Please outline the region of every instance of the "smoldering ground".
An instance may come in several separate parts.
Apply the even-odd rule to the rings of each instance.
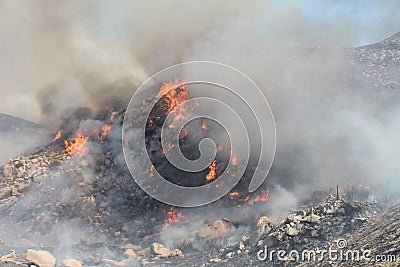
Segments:
[[[400,154],[397,137],[399,110],[386,104],[389,99],[398,98],[397,91],[378,101],[374,96],[375,89],[370,83],[357,80],[353,75],[361,72],[361,67],[352,63],[347,49],[341,49],[368,40],[380,40],[397,31],[398,17],[394,12],[399,9],[396,2],[383,1],[357,2],[350,8],[375,8],[374,24],[358,17],[348,10],[330,10],[328,4],[318,7],[327,14],[322,20],[308,14],[299,3],[267,4],[260,1],[249,4],[208,1],[197,5],[175,1],[151,2],[119,2],[114,5],[106,2],[68,2],[61,4],[48,1],[25,3],[2,1],[0,5],[0,37],[2,44],[0,55],[5,63],[0,70],[0,92],[3,111],[33,120],[55,131],[69,118],[84,112],[92,113],[107,107],[123,109],[136,89],[148,76],[164,67],[187,60],[212,60],[232,65],[249,75],[263,90],[269,101],[276,120],[278,139],[277,152],[271,175],[279,178],[274,180],[286,189],[290,204],[317,188],[325,188],[350,181],[379,187],[381,191],[389,190],[393,193],[399,193],[396,177],[400,170],[394,159]]]

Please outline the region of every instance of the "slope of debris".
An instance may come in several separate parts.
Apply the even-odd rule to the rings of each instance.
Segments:
[[[386,39],[378,43],[359,47],[352,49],[352,57],[357,64],[362,67],[362,78],[371,82],[373,87],[380,89],[385,89],[396,90],[400,89],[400,32],[397,33]]]

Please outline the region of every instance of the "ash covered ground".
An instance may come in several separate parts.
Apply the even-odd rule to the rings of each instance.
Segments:
[[[119,7],[116,17],[108,5],[74,4],[57,5],[29,4],[23,7],[10,1],[0,8],[0,37],[4,45],[0,52],[10,70],[5,72],[0,68],[1,96],[5,110],[38,123],[0,113],[0,266],[270,266],[398,266],[400,234],[399,177],[400,169],[397,160],[400,153],[398,134],[400,127],[400,32],[374,44],[349,48],[348,41],[359,32],[349,29],[354,21],[346,17],[325,16],[328,23],[309,31],[310,22],[293,6],[287,10],[270,6],[267,17],[257,12],[266,8],[259,1],[256,5],[208,3],[201,9],[182,3],[182,7],[166,4],[159,14],[152,4],[142,4],[143,13],[126,3]],[[199,59],[218,61],[237,67],[253,78],[267,96],[275,117],[278,136],[277,154],[267,180],[255,193],[248,193],[246,184],[240,184],[219,201],[197,208],[171,207],[152,198],[139,187],[129,173],[122,151],[122,125],[127,105],[136,88],[152,73],[172,64]],[[158,129],[171,107],[190,96],[181,87],[175,95],[167,95],[154,110],[146,129],[146,148],[159,171],[170,175],[172,182],[192,186],[206,184],[219,177],[231,152],[213,122],[199,121],[182,133],[180,145],[184,154],[191,158],[198,158],[199,151],[193,148],[204,136],[213,137],[221,147],[216,161],[193,178],[189,178],[165,163],[165,156],[159,145],[160,133]],[[344,249],[371,252],[370,260],[333,260],[326,256],[311,260],[267,258],[260,251],[319,251],[337,248],[340,240],[346,243]],[[265,21],[273,25],[290,22],[297,27],[265,33]],[[387,4],[381,11],[394,21],[397,9]],[[381,31],[377,24],[366,32],[373,34]],[[110,30],[107,20],[114,20],[117,30]],[[177,18],[190,18],[190,23],[177,23]],[[254,166],[249,166],[244,178],[249,178]],[[143,115],[140,108],[134,113],[139,117]],[[153,169],[146,173],[151,178]],[[21,25],[30,30],[21,31]]]

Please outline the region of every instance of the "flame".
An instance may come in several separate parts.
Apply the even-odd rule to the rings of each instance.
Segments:
[[[75,137],[73,141],[69,141],[65,140],[64,142],[66,151],[70,156],[76,156],[81,157],[86,154],[89,150],[90,149],[86,146],[86,142],[90,139],[89,138],[88,136],[84,136],[82,130],[78,129],[77,133],[76,131]]]
[[[109,119],[110,122],[113,122],[114,120],[114,118],[117,113],[118,112],[113,111],[111,114],[110,118]]]
[[[183,84],[184,82],[179,79],[180,78],[175,78],[175,82],[163,82],[158,94],[157,93],[157,97],[161,97],[161,96],[165,95],[165,100],[167,103],[169,112],[173,110],[183,101],[184,101],[188,99],[187,85]]]
[[[217,167],[216,160],[214,160],[208,168],[210,169],[209,173],[206,175],[206,179],[207,181],[211,181],[216,178],[216,171]]]
[[[267,201],[269,193],[269,190],[267,189],[262,189],[261,195],[256,196],[253,200],[248,201],[249,206],[250,205],[252,205],[256,202],[260,202],[259,201],[263,202]]]
[[[239,198],[240,194],[236,191],[234,192],[229,193],[229,195],[231,199],[235,199]]]
[[[101,134],[99,138],[102,142],[103,141],[109,132],[111,128],[111,125],[107,124],[105,124],[102,126],[101,133]]]
[[[55,135],[55,136],[53,140],[54,141],[58,140],[61,136],[62,133],[63,132],[59,130]]]
[[[186,129],[182,129],[182,130],[179,135],[179,139],[183,139],[184,138],[188,135],[188,131]]]
[[[171,207],[169,211],[167,212],[165,221],[166,225],[166,226],[170,226],[176,223],[180,222],[180,221],[182,218],[183,217],[181,212],[178,212],[174,209],[176,208]]]
[[[202,131],[203,130],[208,130],[208,126],[206,121],[204,119],[201,126]]]
[[[235,154],[231,153],[232,157],[232,165],[235,166],[238,164],[238,160]]]
[[[149,176],[152,177],[154,176],[154,165],[151,165],[150,168],[149,172]]]
[[[178,79],[180,78],[175,78],[174,82],[163,82],[157,95],[159,97],[165,96],[165,100],[167,107],[168,112],[175,110],[175,115],[172,122],[168,127],[171,128],[175,128],[177,121],[185,118],[185,114],[187,114],[193,110],[188,111],[184,106],[178,106],[182,103],[189,99],[188,93],[187,89],[188,89],[187,85],[183,84],[185,82]]]

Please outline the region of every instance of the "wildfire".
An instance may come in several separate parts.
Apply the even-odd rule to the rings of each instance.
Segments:
[[[204,130],[208,130],[208,126],[206,121],[204,119],[202,122],[201,129]]]
[[[179,139],[183,139],[184,138],[188,135],[188,131],[186,129],[182,129],[182,130],[179,135]]]
[[[181,83],[184,83],[179,78],[175,78],[174,82],[163,82],[158,94],[157,97],[159,97],[165,94],[165,99],[168,105],[168,111],[172,111],[173,110],[183,101],[187,100],[188,98],[187,85]]]
[[[78,129],[77,133],[76,131],[75,137],[73,141],[69,141],[65,140],[64,142],[66,151],[70,156],[76,156],[81,157],[86,154],[89,150],[89,149],[86,145],[87,141],[89,140],[89,136],[84,136],[81,129]]]
[[[216,171],[217,167],[216,160],[214,160],[209,167],[210,171],[209,172],[206,176],[206,179],[207,181],[211,181],[216,178]]]
[[[237,191],[229,193],[230,199],[234,200],[238,200],[240,202],[248,204],[249,206],[253,205],[257,202],[264,202],[268,200],[269,190],[268,188],[264,188],[266,189],[262,189],[261,194],[252,199],[253,198],[249,195],[245,196],[244,198],[240,198],[240,195]],[[243,206],[240,203],[238,206],[239,208]]]
[[[101,134],[99,138],[102,142],[103,141],[109,132],[111,128],[111,125],[107,124],[105,124],[102,126],[101,133]]]
[[[229,193],[230,199],[235,199],[239,198],[240,194],[239,193],[235,191],[236,192],[233,192]]]
[[[110,122],[113,122],[114,120],[114,118],[117,113],[118,112],[113,111],[111,114],[110,118],[109,119]]]
[[[167,212],[165,221],[166,225],[166,226],[170,226],[176,223],[180,222],[180,221],[182,218],[183,217],[181,212],[178,212],[174,209],[176,208],[171,207],[169,211]]]
[[[262,189],[261,195],[256,196],[253,200],[249,200],[248,203],[249,205],[253,205],[255,202],[259,202],[259,201],[263,202],[267,201],[269,193],[269,190],[267,189]]]
[[[232,165],[235,166],[237,165],[238,161],[238,160],[235,154],[231,153],[232,157]]]
[[[62,133],[63,132],[59,130],[55,135],[55,136],[53,140],[54,141],[58,140],[61,136]]]

